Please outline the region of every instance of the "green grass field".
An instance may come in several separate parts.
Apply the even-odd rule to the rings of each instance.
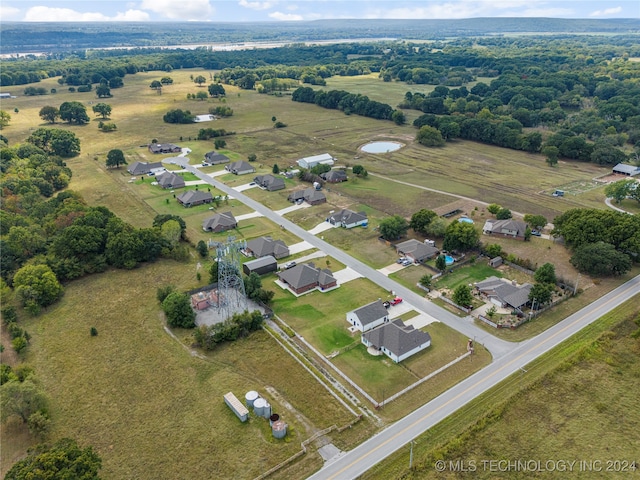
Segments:
[[[436,460],[463,462],[468,465],[471,460],[481,467],[483,460],[582,460],[586,462],[616,460],[638,461],[638,437],[636,433],[640,420],[640,401],[636,393],[640,363],[638,339],[631,337],[631,332],[637,331],[640,305],[636,296],[528,366],[526,374],[515,374],[418,438],[414,446],[414,470],[409,470],[409,447],[404,448],[363,475],[363,479],[391,479],[472,478],[530,478],[531,473],[499,472],[479,468],[474,472],[437,471],[434,465]],[[536,478],[612,478],[617,475],[635,477],[637,470],[623,473],[599,472],[542,472],[534,474]]]

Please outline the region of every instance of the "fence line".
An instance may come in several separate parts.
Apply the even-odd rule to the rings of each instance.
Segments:
[[[441,296],[439,298],[453,306],[463,311],[468,314],[473,310],[459,305],[445,296]]]

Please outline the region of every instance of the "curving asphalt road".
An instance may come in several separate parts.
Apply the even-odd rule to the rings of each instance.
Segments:
[[[441,421],[507,377],[519,371],[526,376],[526,365],[559,344],[631,297],[640,294],[640,276],[638,276],[534,338],[522,343],[516,348],[439,396],[324,467],[307,480],[352,480]]]
[[[222,192],[235,198],[288,230],[309,243],[387,290],[392,291],[417,308],[463,334],[488,349],[495,360],[516,348],[517,344],[502,340],[488,333],[474,324],[472,318],[462,319],[445,310],[379,272],[312,234],[263,205],[206,174],[201,172],[193,166],[186,164],[186,169]]]

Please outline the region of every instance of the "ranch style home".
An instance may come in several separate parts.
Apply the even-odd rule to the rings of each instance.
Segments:
[[[202,191],[194,190],[189,190],[191,191],[184,192],[176,197],[176,200],[185,207],[190,207],[213,202],[213,197],[211,193]]]
[[[337,286],[337,281],[333,276],[331,270],[318,268],[312,263],[301,264],[278,273],[279,280],[292,291],[296,294],[302,294],[315,289],[326,290]]]
[[[204,231],[221,232],[229,230],[237,227],[237,221],[231,212],[226,212],[222,213],[219,213],[205,220],[202,225]]]
[[[181,188],[185,187],[185,182],[183,178],[179,175],[175,173],[171,172],[165,172],[157,176],[156,175],[156,180],[161,187],[165,189],[172,189]]]
[[[236,175],[242,175],[255,172],[255,169],[246,161],[241,160],[229,164],[224,167],[224,169]]]
[[[133,175],[146,175],[150,173],[156,174],[165,171],[165,169],[162,164],[162,162],[152,162],[152,163],[136,161],[131,164],[127,169],[128,172]]]
[[[431,343],[431,338],[429,334],[420,330],[416,330],[413,326],[405,325],[402,320],[396,319],[362,334],[361,339],[362,343],[369,348],[377,349],[386,355],[396,363],[398,363],[415,354],[429,347]]]
[[[356,212],[346,209],[344,209],[333,213],[325,220],[333,225],[343,227],[349,229],[361,225],[366,226],[368,223],[368,218],[366,212]]]
[[[148,149],[151,153],[156,154],[176,153],[180,153],[182,150],[180,146],[170,143],[154,143],[149,145]]]
[[[439,249],[437,247],[429,245],[414,239],[411,239],[395,245],[398,254],[409,258],[418,263],[424,262],[434,257],[439,253]]]
[[[215,151],[210,151],[204,155],[205,163],[212,165],[227,163],[231,160],[228,157]]]
[[[505,308],[508,307],[518,311],[529,302],[529,294],[533,285],[526,283],[519,286],[510,281],[492,276],[482,281],[475,283],[475,287],[484,297],[488,299],[497,306]]]
[[[290,254],[289,249],[283,240],[274,240],[268,236],[263,236],[249,241],[247,242],[246,251],[250,254],[258,258],[270,255],[278,259],[288,256]]]
[[[525,223],[523,222],[511,219],[501,220],[496,220],[488,219],[483,226],[483,234],[504,237],[524,241],[527,227]]]
[[[342,182],[347,181],[347,175],[345,171],[341,170],[331,170],[331,171],[323,173],[319,176],[328,183],[338,183]]]
[[[276,177],[270,174],[261,175],[254,177],[254,180],[258,186],[268,191],[275,191],[280,190],[285,188],[285,184],[284,180],[280,177]]]
[[[313,205],[321,204],[326,202],[326,197],[323,192],[317,190],[312,187],[309,188],[295,191],[288,195],[288,201],[295,203],[299,201],[306,201],[308,204]]]

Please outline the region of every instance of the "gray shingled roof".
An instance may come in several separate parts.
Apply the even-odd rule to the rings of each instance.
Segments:
[[[438,248],[426,244],[415,239],[411,239],[404,242],[397,244],[396,247],[397,251],[406,255],[410,255],[417,260],[420,261],[430,258],[434,256],[439,252]]]
[[[224,168],[228,170],[228,171],[233,172],[255,171],[255,169],[247,162],[243,160],[239,160],[232,163],[231,163]]]
[[[514,308],[519,308],[527,303],[529,295],[532,285],[527,283],[520,286],[514,285],[511,282],[492,276],[481,282],[476,283],[475,286],[482,292],[490,296],[494,296],[502,302],[507,304]]]
[[[292,268],[283,271],[278,274],[279,278],[295,289],[299,289],[316,283],[322,286],[336,282],[330,270],[316,268],[312,262],[307,264],[300,264]]]
[[[320,175],[325,181],[332,182],[339,182],[347,180],[347,175],[345,174],[347,173],[342,170],[331,170]]]
[[[234,228],[237,223],[236,219],[231,212],[226,212],[222,213],[219,213],[207,219],[203,223],[203,230],[214,230],[218,226],[226,227],[227,229]]]
[[[350,224],[359,222],[368,218],[366,212],[359,212],[357,213],[348,209],[344,209],[334,213],[327,218],[331,223],[338,224]]]
[[[226,156],[215,151],[209,151],[211,152],[207,152],[204,156],[206,161],[213,164],[217,164],[226,163],[230,161],[230,159]]]
[[[265,236],[247,241],[247,248],[253,252],[256,257],[261,257],[267,255],[273,255],[276,257],[280,257],[289,255],[289,250],[286,244],[281,240],[274,240],[270,237]]]
[[[485,231],[489,230],[492,233],[496,233],[503,234],[505,230],[510,231],[517,231],[516,235],[522,237],[525,235],[526,227],[526,223],[512,219],[507,219],[505,220],[487,220],[483,229]]]
[[[165,172],[156,176],[156,180],[158,184],[165,188],[169,187],[174,188],[180,188],[185,186],[185,182],[183,178],[175,173],[171,172]]]
[[[196,190],[189,190],[177,196],[177,200],[184,204],[189,204],[197,202],[205,202],[213,199],[212,193],[208,192]]]
[[[353,311],[353,312],[358,318],[363,326],[363,327],[380,319],[389,315],[381,300],[377,300]]]
[[[129,166],[127,170],[130,174],[137,175],[145,174],[149,173],[153,169],[162,168],[162,162],[153,162],[151,163],[136,161]]]
[[[429,334],[420,330],[416,330],[413,326],[408,326],[398,319],[380,326],[363,334],[369,343],[378,348],[384,347],[395,355],[399,357],[414,349],[419,346],[431,341],[431,338]]]
[[[285,188],[285,184],[284,180],[280,177],[276,177],[270,174],[260,175],[255,177],[254,180],[259,185],[271,191]]]

